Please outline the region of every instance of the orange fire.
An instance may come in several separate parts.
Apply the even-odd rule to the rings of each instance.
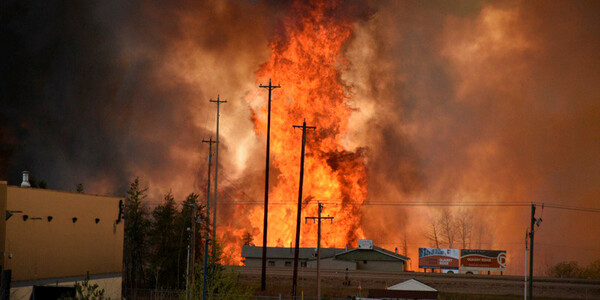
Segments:
[[[300,158],[302,133],[300,129],[294,130],[293,125],[301,125],[305,118],[308,126],[316,126],[316,130],[307,131],[302,217],[317,215],[317,201],[325,203],[324,216],[330,215],[335,217],[332,225],[325,223],[322,230],[322,247],[343,247],[347,244],[353,244],[364,235],[360,227],[361,214],[358,208],[366,200],[366,167],[361,153],[346,150],[342,144],[342,140],[348,131],[348,124],[352,109],[348,104],[349,94],[347,88],[341,78],[341,71],[347,63],[341,55],[343,45],[351,35],[353,28],[350,20],[334,17],[341,4],[334,1],[310,2],[296,1],[292,7],[292,12],[282,25],[282,30],[271,42],[272,58],[257,71],[258,82],[267,83],[270,77],[275,84],[281,84],[282,88],[273,91],[271,122],[271,133],[272,173],[276,175],[269,197],[270,203],[269,211],[268,246],[291,246],[295,238]],[[258,135],[266,134],[267,104],[265,98],[250,100],[257,103],[253,109],[255,129]],[[262,242],[263,206],[255,206],[248,213],[253,230],[259,228],[259,233],[253,236],[258,245]],[[317,241],[316,225],[302,221],[301,247],[316,247]]]

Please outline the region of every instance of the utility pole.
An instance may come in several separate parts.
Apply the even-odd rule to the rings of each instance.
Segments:
[[[186,276],[186,299],[190,299],[189,286],[190,288],[190,243],[188,243],[187,248],[187,257]],[[188,235],[189,238],[190,236],[190,227],[187,227]]]
[[[269,79],[269,85],[267,86],[261,84],[259,87],[268,89],[268,111],[267,134],[266,157],[265,180],[264,220],[263,229],[263,241],[262,258],[261,281],[261,289],[263,292],[266,288],[266,276],[267,244],[268,210],[268,201],[269,179],[270,157],[270,131],[271,109],[271,98],[272,90],[276,88],[280,88],[280,85],[274,86],[271,83],[271,79]]]
[[[524,284],[524,300],[527,300],[527,286],[528,282],[527,277],[528,259],[528,247],[527,242],[528,244],[528,238],[529,232],[526,231],[525,240],[525,257]]]
[[[210,220],[209,216],[210,212],[210,185],[211,181],[210,179],[211,171],[212,149],[212,144],[217,142],[212,140],[212,135],[209,140],[204,140],[201,142],[209,144],[208,163],[207,188],[206,211],[205,239],[204,250],[204,255],[203,278],[203,282],[202,299],[205,300],[207,299],[207,288],[208,266],[208,253],[209,249],[210,229]]]
[[[216,132],[216,150],[215,163],[214,196],[213,219],[213,244],[212,253],[213,259],[216,259],[216,249],[215,245],[216,241],[217,217],[217,212],[218,190],[218,171],[219,139],[219,128],[220,106],[221,103],[228,103],[224,100],[220,100],[219,94],[216,100],[210,99],[210,102],[217,103]]]
[[[293,280],[292,295],[292,299],[296,299],[298,264],[299,250],[300,236],[301,216],[302,194],[303,185],[304,167],[305,146],[306,142],[306,129],[314,129],[317,127],[311,126],[307,126],[305,119],[302,126],[293,125],[294,128],[302,128],[303,132],[302,133],[301,163],[300,166],[299,191],[298,204],[297,221],[295,247],[294,263]]]
[[[190,293],[192,296],[195,284],[195,274],[196,242],[196,224],[197,206],[195,201],[192,205],[191,222],[191,231],[190,235],[191,235],[191,250],[190,273]]]
[[[318,230],[317,253],[317,300],[321,300],[321,294],[320,269],[320,265],[321,231],[321,224],[323,219],[332,221],[334,217],[323,217],[321,216],[323,207],[323,205],[319,201],[318,206],[318,217],[306,217],[306,220],[310,219],[314,221],[316,218],[318,221]]]
[[[533,299],[533,262],[534,240],[534,227],[536,223],[535,212],[536,208],[535,204],[532,203],[531,208],[531,225],[529,237],[530,237],[529,260],[529,284],[528,297],[529,299]]]

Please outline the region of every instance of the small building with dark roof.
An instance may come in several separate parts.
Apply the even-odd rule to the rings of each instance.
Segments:
[[[405,271],[406,262],[411,259],[410,258],[387,250],[376,246],[372,246],[367,248],[360,248],[351,249],[342,253],[337,254],[333,256],[334,260],[350,262],[355,263],[357,270],[386,271]]]

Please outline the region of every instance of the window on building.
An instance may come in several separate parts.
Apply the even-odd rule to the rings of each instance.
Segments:
[[[301,262],[301,267],[307,267],[307,262]]]
[[[268,261],[268,266],[272,266],[271,267],[275,266],[275,261]]]
[[[292,264],[291,261],[286,261],[285,263],[285,267],[291,267]]]

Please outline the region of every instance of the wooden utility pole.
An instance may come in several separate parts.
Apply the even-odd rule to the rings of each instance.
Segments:
[[[207,299],[207,287],[208,265],[208,257],[210,234],[210,220],[209,216],[210,212],[210,185],[211,181],[210,179],[211,171],[212,149],[212,144],[217,142],[212,140],[212,135],[209,140],[204,140],[201,142],[209,144],[208,163],[207,196],[206,202],[205,233],[204,256],[203,277],[203,282],[202,299],[205,300]]]
[[[302,195],[303,184],[304,168],[305,145],[306,143],[306,129],[313,129],[317,128],[313,126],[307,126],[305,119],[302,126],[293,125],[294,128],[302,128],[303,132],[302,133],[301,163],[300,166],[299,190],[298,205],[297,216],[296,239],[294,259],[293,283],[292,292],[292,299],[296,299],[298,265],[299,251],[300,235],[301,217]]]
[[[323,217],[321,216],[323,207],[323,205],[319,201],[318,206],[318,217],[306,217],[306,220],[310,219],[314,221],[316,218],[318,221],[318,230],[317,253],[317,300],[321,299],[320,269],[320,265],[321,231],[321,224],[323,219],[332,221],[334,217]]]
[[[534,227],[536,223],[535,212],[536,208],[535,204],[532,203],[531,208],[531,224],[530,233],[529,238],[530,236],[529,263],[529,284],[528,297],[529,299],[533,299],[533,262],[534,240],[534,231],[535,233]]]
[[[524,300],[527,300],[527,288],[528,280],[527,276],[528,262],[528,244],[527,246],[529,233],[530,232],[526,231],[525,240],[525,257],[524,284]]]
[[[193,294],[195,283],[195,274],[196,242],[196,222],[197,206],[195,201],[192,205],[191,222],[191,245],[190,278],[190,294],[194,295]]]
[[[269,79],[269,85],[267,86],[261,84],[259,87],[268,89],[268,111],[267,134],[266,157],[265,179],[264,208],[263,240],[262,257],[261,282],[261,289],[263,292],[266,288],[266,276],[267,244],[268,210],[268,200],[269,180],[270,158],[270,131],[271,109],[271,98],[272,90],[276,88],[280,88],[280,85],[274,86],[271,83],[271,79]]]
[[[221,103],[228,103],[224,100],[220,100],[219,94],[216,100],[211,99],[209,101],[217,104],[216,129],[216,150],[215,163],[214,196],[213,219],[213,242],[212,255],[216,262],[216,249],[215,245],[216,241],[217,217],[217,212],[218,190],[218,168],[219,162],[218,164],[219,146],[219,128],[220,106]]]
[[[189,291],[190,283],[190,242],[188,242],[187,249],[187,256],[186,275],[186,300],[189,300],[190,298],[190,289]],[[188,238],[191,240],[191,231],[190,233],[191,228],[189,227],[187,227]]]

